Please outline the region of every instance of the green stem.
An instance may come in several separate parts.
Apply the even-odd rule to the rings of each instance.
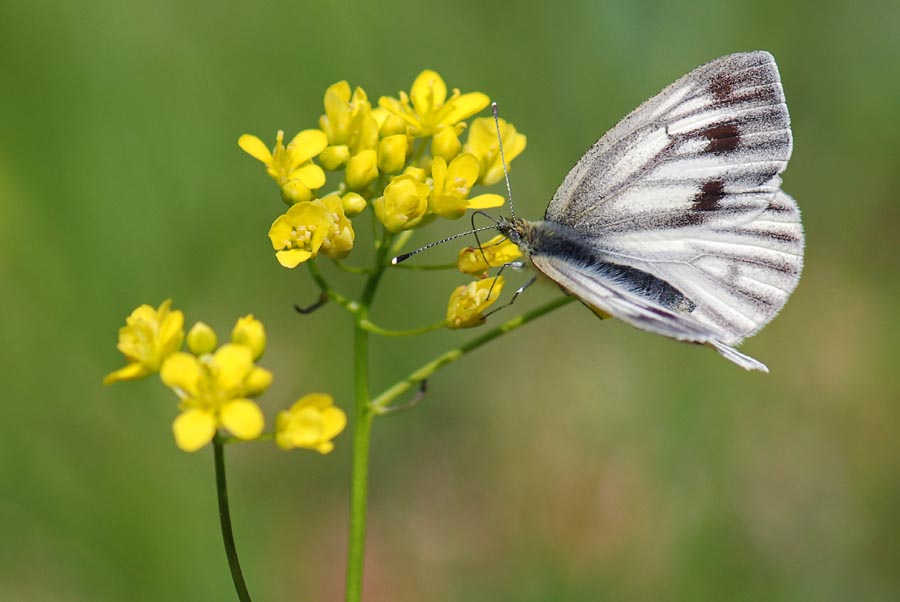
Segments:
[[[369,357],[369,332],[362,324],[368,321],[368,312],[382,276],[387,265],[386,261],[391,245],[391,235],[385,231],[377,248],[374,269],[367,280],[354,319],[354,370],[355,412],[351,485],[350,519],[345,598],[347,602],[360,602],[362,593],[367,511],[367,493],[369,454],[374,413],[370,398],[368,371]]]
[[[345,264],[342,261],[334,259],[333,262],[337,267],[343,271],[350,273],[357,274],[368,274],[372,272],[372,268],[362,267],[356,266],[352,266]]]
[[[311,260],[306,262],[312,277],[323,294],[349,311],[355,314],[359,309],[359,304],[340,294],[335,291],[330,286],[324,278],[315,260]]]
[[[233,536],[228,500],[224,458],[224,451],[222,441],[217,433],[213,440],[215,472],[220,523],[226,555],[235,589],[240,602],[251,602],[251,598],[246,586],[242,573]]]
[[[414,329],[402,330],[392,330],[383,328],[366,319],[360,321],[359,325],[364,329],[369,332],[383,336],[394,337],[414,336],[438,330],[446,326],[446,321],[442,321]]]
[[[442,270],[455,269],[459,266],[457,262],[452,262],[452,263],[429,265],[424,265],[401,263],[396,266],[396,268],[417,271],[435,271]]]
[[[429,377],[445,365],[455,361],[464,355],[480,347],[502,335],[518,328],[548,313],[573,301],[576,297],[570,296],[563,296],[508,321],[467,342],[455,349],[443,353],[414,371],[406,378],[398,382],[373,399],[371,404],[376,414],[382,414],[389,411],[388,406],[392,401]]]

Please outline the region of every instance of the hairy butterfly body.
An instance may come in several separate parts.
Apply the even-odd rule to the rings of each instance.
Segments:
[[[799,281],[804,241],[798,206],[781,188],[780,173],[785,169],[792,150],[790,122],[777,67],[770,53],[759,51],[725,56],[695,69],[641,105],[594,144],[569,173],[551,200],[543,221],[501,220],[499,230],[517,244],[539,270],[585,304],[649,332],[714,347],[723,356],[746,369],[768,371],[765,365],[733,348],[776,316]]]

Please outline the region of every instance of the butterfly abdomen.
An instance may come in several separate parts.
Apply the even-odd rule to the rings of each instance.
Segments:
[[[676,288],[664,280],[642,270],[615,262],[600,249],[586,241],[576,233],[559,224],[550,221],[530,222],[522,220],[517,229],[521,239],[519,246],[530,255],[560,258],[580,266],[581,269],[607,281],[612,282],[633,294],[671,310],[682,312],[691,312],[696,306],[694,302]]]

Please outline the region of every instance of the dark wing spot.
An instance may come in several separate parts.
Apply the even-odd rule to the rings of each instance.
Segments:
[[[693,209],[697,211],[717,211],[720,207],[719,202],[727,195],[724,191],[724,182],[715,180],[703,184],[699,193],[693,198],[692,203]]]
[[[712,153],[717,154],[727,153],[736,149],[740,142],[740,132],[737,126],[733,124],[722,124],[715,125],[699,132],[703,136],[709,140],[709,142],[705,150]]]
[[[716,100],[724,102],[730,98],[736,82],[733,76],[730,73],[724,72],[716,75],[710,82],[710,90]]]

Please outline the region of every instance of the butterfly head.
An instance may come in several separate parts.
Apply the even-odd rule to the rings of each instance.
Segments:
[[[530,253],[532,246],[533,223],[523,219],[500,217],[497,225],[497,229],[514,243],[526,254]]]

